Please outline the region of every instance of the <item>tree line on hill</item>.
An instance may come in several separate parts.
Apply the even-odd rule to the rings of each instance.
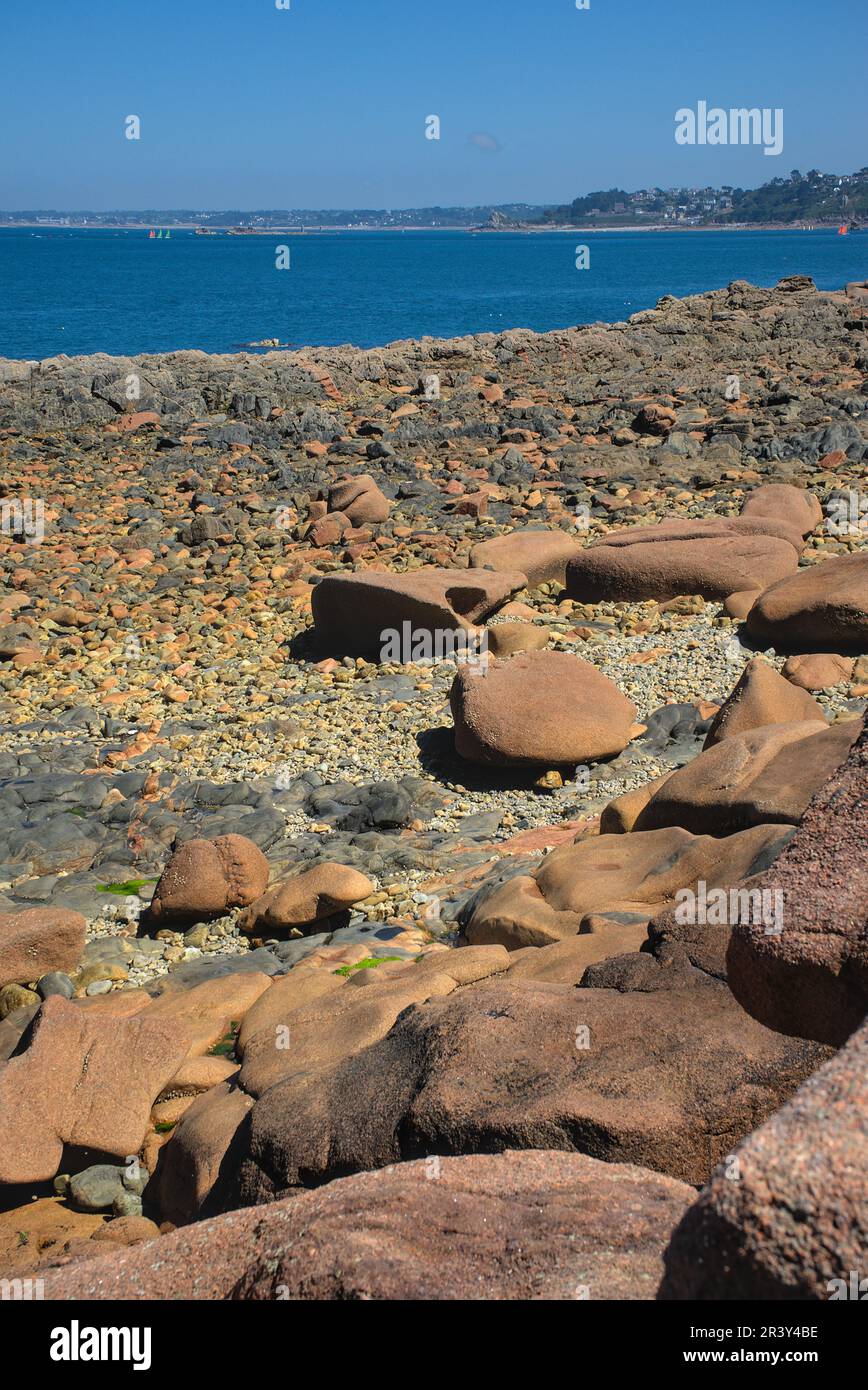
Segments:
[[[596,191],[574,199],[572,203],[546,209],[539,220],[541,225],[577,225],[596,221],[608,225],[635,225],[644,222],[699,222],[724,225],[728,223],[783,223],[860,222],[868,220],[868,166],[850,175],[825,174],[813,169],[806,174],[794,169],[788,177],[778,177],[753,190],[727,186],[716,188],[645,189],[630,193],[618,188]]]

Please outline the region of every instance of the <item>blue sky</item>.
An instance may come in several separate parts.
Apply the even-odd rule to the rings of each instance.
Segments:
[[[287,12],[263,0],[0,0],[4,53],[0,61],[0,208],[117,208],[398,207],[519,201],[560,203],[599,187],[723,183],[754,186],[796,168],[848,172],[868,164],[868,0],[593,0],[586,12],[568,0],[292,0]],[[674,141],[674,112],[703,100],[713,105],[784,108],[784,151],[773,159],[755,147],[683,147]],[[133,113],[142,119],[141,141],[124,139],[124,118]],[[435,113],[441,119],[441,140],[425,140],[425,117]]]

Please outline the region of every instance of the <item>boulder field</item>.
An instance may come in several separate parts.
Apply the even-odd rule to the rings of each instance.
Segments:
[[[2,537],[0,611],[0,1278],[40,1273],[47,1298],[348,1299],[828,1299],[849,1270],[868,1270],[866,751],[866,358],[850,298],[794,277],[769,290],[740,283],[681,302],[670,298],[619,325],[287,353],[0,361],[0,453],[6,498],[41,500],[43,537]],[[726,399],[727,374],[740,375],[740,401]],[[125,391],[131,373],[140,385],[135,413]]]

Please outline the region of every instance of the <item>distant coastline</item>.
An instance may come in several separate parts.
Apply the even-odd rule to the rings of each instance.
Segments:
[[[531,234],[546,231],[584,234],[619,231],[822,230],[844,226],[845,230],[865,230],[868,225],[868,170],[867,166],[851,174],[837,175],[811,170],[805,175],[794,169],[786,179],[775,178],[755,189],[720,186],[596,190],[559,205],[523,202],[378,208],[373,207],[207,208],[193,206],[107,209],[40,207],[0,209],[0,228],[54,228],[120,230],[162,229],[195,231],[202,235],[251,236],[381,231],[506,232]]]
[[[836,221],[808,223],[739,223],[717,224],[711,223],[691,225],[664,223],[649,225],[560,225],[500,227],[455,225],[383,227],[374,225],[346,226],[326,224],[308,227],[290,225],[247,229],[239,239],[279,235],[314,236],[320,234],[388,233],[393,235],[422,232],[458,232],[468,235],[527,235],[666,232],[679,233],[699,232],[790,231],[810,232],[835,230],[840,224]],[[0,230],[95,231],[144,231],[167,226],[158,222],[126,223],[89,223],[13,221],[0,219]],[[234,233],[234,226],[228,225],[209,225],[206,236]],[[201,223],[168,223],[170,231],[196,231]]]

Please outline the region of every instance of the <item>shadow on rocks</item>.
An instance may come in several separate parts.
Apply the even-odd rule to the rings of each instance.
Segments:
[[[562,772],[565,785],[575,776],[574,764],[548,765],[550,764],[503,766],[475,764],[460,757],[455,749],[453,726],[439,726],[416,734],[420,765],[425,773],[437,780],[457,783],[472,792],[499,791],[527,791],[533,788],[544,773],[553,770]],[[620,754],[594,763],[595,767],[615,762]]]

